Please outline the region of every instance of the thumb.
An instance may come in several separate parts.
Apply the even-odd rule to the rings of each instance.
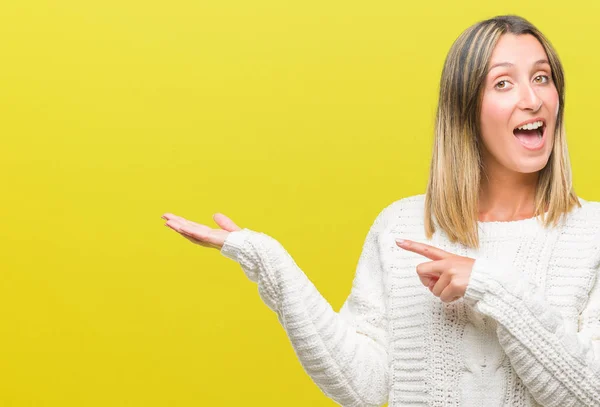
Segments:
[[[220,228],[230,232],[234,231],[238,231],[242,229],[236,225],[232,220],[223,214],[219,213],[217,213],[213,215],[213,219],[217,224]]]
[[[419,276],[420,279],[423,285],[427,287],[431,288],[432,285],[436,285],[435,284],[439,278],[440,277],[428,275],[430,276]]]

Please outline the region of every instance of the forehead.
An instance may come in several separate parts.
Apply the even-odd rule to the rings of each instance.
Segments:
[[[541,59],[547,59],[546,53],[542,45],[533,35],[529,34],[516,35],[507,33],[502,35],[499,39],[492,53],[489,64],[490,65],[503,62],[509,62],[515,65],[523,64],[527,65]]]

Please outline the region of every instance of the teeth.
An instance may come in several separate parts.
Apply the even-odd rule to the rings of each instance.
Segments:
[[[536,121],[538,122],[529,123],[517,128],[517,129],[522,130],[533,130],[539,128],[543,126],[543,122],[541,121]]]

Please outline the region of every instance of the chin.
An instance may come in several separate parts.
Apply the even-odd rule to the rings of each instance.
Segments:
[[[531,161],[526,163],[522,163],[519,165],[514,170],[517,172],[526,174],[535,173],[540,171],[545,168],[548,162],[548,157],[544,160],[529,160]]]

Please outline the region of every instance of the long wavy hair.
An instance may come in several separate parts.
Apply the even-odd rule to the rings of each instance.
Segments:
[[[551,67],[553,81],[558,92],[559,106],[554,137],[554,145],[547,164],[539,173],[535,196],[535,216],[541,216],[544,227],[557,224],[575,205],[581,206],[573,189],[570,164],[564,124],[565,84],[563,67],[555,50],[543,34],[524,18],[513,15],[496,17],[476,23],[464,31],[454,42],[446,58],[441,78],[430,173],[425,200],[425,231],[427,238],[431,238],[437,227],[441,228],[452,242],[459,242],[471,248],[479,248],[478,221],[479,191],[483,171],[480,134],[480,120],[482,96],[490,58],[499,39],[505,32],[517,35],[530,34],[537,38],[545,50]]]

